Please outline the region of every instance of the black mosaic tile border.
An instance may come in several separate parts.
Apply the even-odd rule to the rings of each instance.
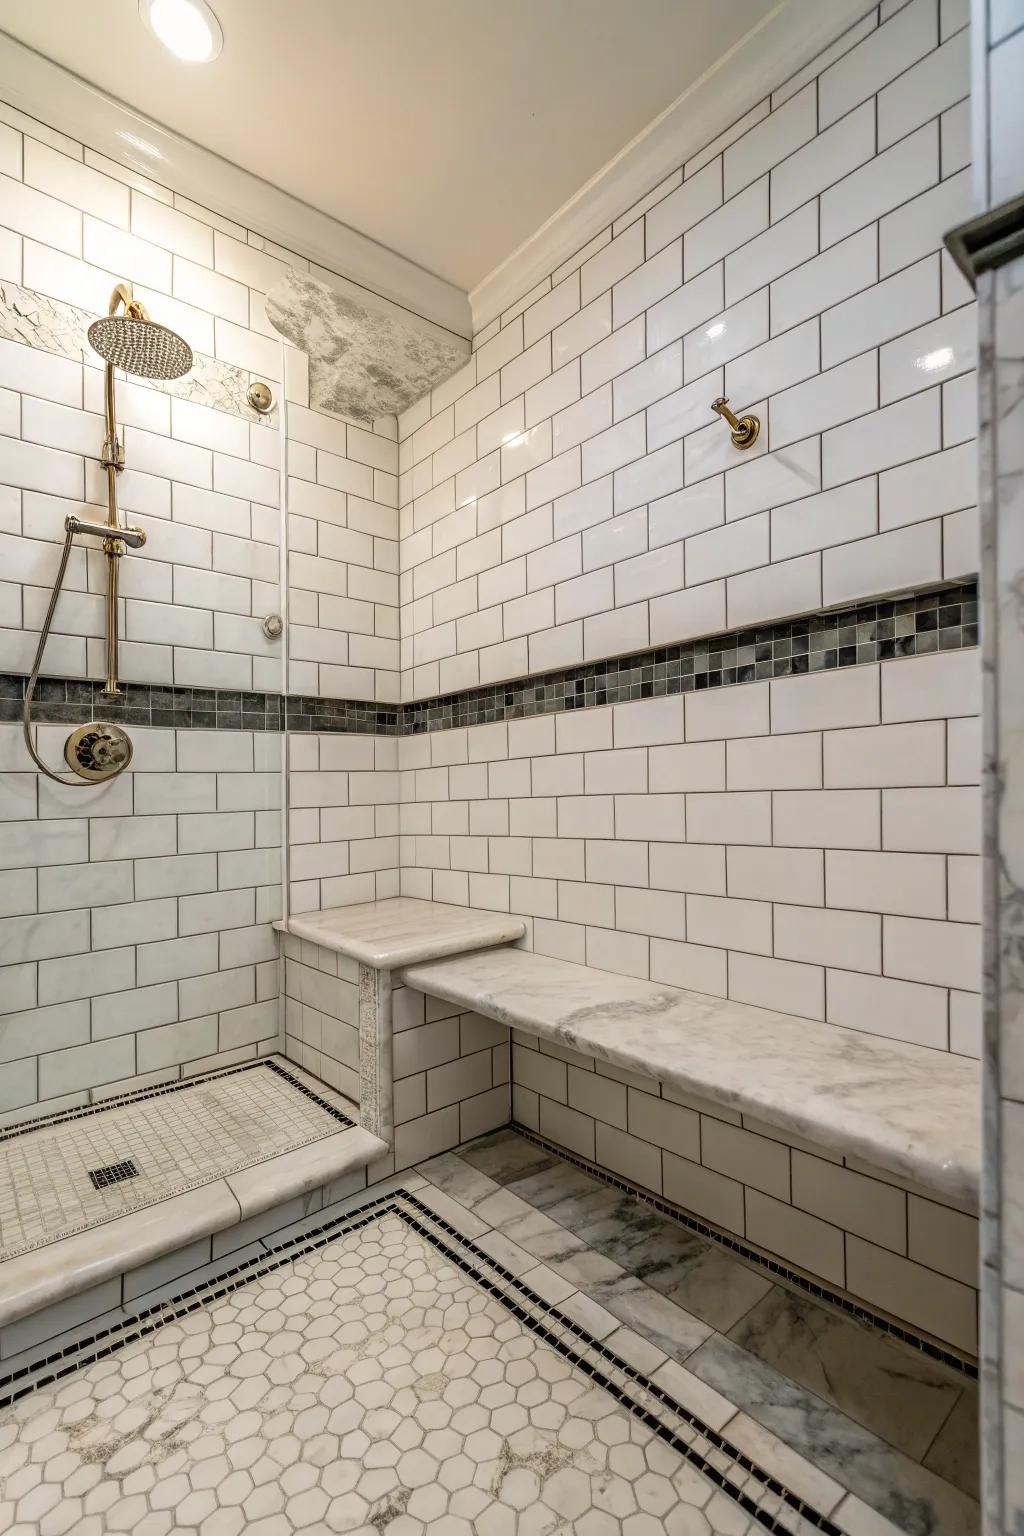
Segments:
[[[793,676],[887,660],[971,647],[978,645],[978,589],[971,583],[740,631],[736,631],[400,705],[308,696],[126,683],[124,701],[102,700],[98,682],[56,678],[41,678],[33,705],[33,719],[43,723],[83,724],[93,718],[113,719],[130,726],[406,736],[735,685],[759,679]],[[27,679],[18,674],[0,673],[0,721],[20,720]]]
[[[729,1497],[766,1530],[780,1536],[791,1536],[791,1528],[759,1505],[755,1496],[732,1483],[721,1462],[756,1482],[759,1493],[781,1499],[789,1511],[826,1536],[845,1536],[832,1520],[798,1496],[638,1369],[622,1360],[575,1321],[568,1318],[409,1191],[379,1196],[306,1234],[280,1244],[215,1278],[59,1350],[0,1376],[0,1409],[44,1388],[236,1290],[256,1277],[271,1273],[388,1214],[394,1214],[510,1312],[522,1324],[614,1398]],[[719,1458],[718,1465],[677,1434],[667,1422],[638,1402],[592,1360],[593,1355],[655,1400],[666,1414],[687,1424],[705,1439]]]
[[[271,1059],[263,1058],[209,1073],[200,1073],[155,1087],[133,1090],[109,1097],[93,1104],[21,1121],[0,1131],[0,1145],[31,1132],[47,1129],[143,1101],[172,1094],[187,1088],[258,1069],[268,1069],[288,1081],[294,1089],[313,1101],[318,1107],[346,1128],[352,1128],[357,1124],[341,1110],[294,1077],[287,1069]]]
[[[895,1338],[971,1380],[979,1380],[979,1371],[977,1364],[853,1300],[823,1283],[812,1280],[752,1247],[736,1237],[708,1224],[669,1201],[625,1180],[601,1166],[567,1150],[549,1139],[513,1120],[508,1127],[518,1135],[603,1182],[641,1201],[698,1235],[726,1248],[753,1266],[786,1282],[794,1287]]]

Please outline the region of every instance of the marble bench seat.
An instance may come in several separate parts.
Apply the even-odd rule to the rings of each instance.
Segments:
[[[0,1329],[210,1235],[222,1233],[292,1199],[329,1184],[384,1157],[388,1149],[380,1139],[358,1126],[353,1126],[180,1193],[6,1259],[0,1266]]]
[[[344,955],[368,968],[387,971],[423,960],[471,951],[521,939],[526,931],[522,920],[503,913],[478,910],[415,898],[396,897],[290,916],[275,923],[274,928]]]
[[[978,1209],[980,1172],[980,1086],[978,1064],[972,1060],[815,1021],[577,965],[517,949],[501,948],[404,965],[396,974],[407,985],[545,1040],[652,1078],[874,1166],[966,1208]]]

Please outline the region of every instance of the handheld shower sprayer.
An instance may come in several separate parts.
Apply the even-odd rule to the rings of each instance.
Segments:
[[[37,752],[32,736],[31,707],[46,645],[76,533],[100,538],[106,561],[106,680],[100,696],[112,700],[123,697],[118,680],[118,610],[119,562],[127,548],[137,549],[145,543],[145,531],[120,525],[115,480],[124,467],[124,451],[117,434],[114,367],[134,376],[154,380],[175,380],[188,372],[194,362],[191,348],[178,334],[151,320],[144,306],[134,298],[129,284],[119,283],[112,292],[108,315],[93,322],[87,332],[90,344],[105,362],[105,436],[99,463],[106,469],[108,516],[106,524],[89,521],[72,514],[65,519],[65,541],[27,687],[23,707],[23,730],[27,749],[39,769],[56,782],[67,784],[95,783],[118,775],[131,763],[132,745],[128,734],[118,725],[94,721],[75,730],[65,744],[65,761],[77,777],[69,781],[52,772]]]

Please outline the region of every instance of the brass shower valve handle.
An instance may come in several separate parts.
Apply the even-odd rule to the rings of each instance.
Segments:
[[[727,397],[719,397],[712,402],[711,409],[727,422],[731,430],[731,440],[738,449],[745,449],[753,445],[758,436],[760,428],[759,418],[751,413],[738,417],[729,409]]]

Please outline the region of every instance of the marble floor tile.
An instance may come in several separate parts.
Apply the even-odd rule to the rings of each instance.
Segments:
[[[712,1334],[712,1328],[661,1293],[631,1275],[624,1276],[589,1288],[590,1297],[618,1319],[646,1337],[667,1355],[681,1362]]]
[[[922,1459],[953,1410],[963,1388],[963,1378],[899,1341],[843,1315],[822,1303],[777,1286],[729,1331],[730,1340],[827,1401],[917,1461]]]
[[[688,1359],[687,1368],[734,1403],[755,1420],[909,1536],[974,1536],[980,1527],[978,1505],[950,1483],[905,1456],[815,1394],[798,1385],[729,1339],[714,1336]]]
[[[510,1130],[500,1130],[460,1148],[459,1155],[468,1163],[500,1184],[506,1184],[522,1178],[528,1174],[549,1167],[563,1168],[567,1166],[563,1161]]]
[[[925,1466],[951,1482],[974,1498],[979,1498],[979,1424],[977,1383],[971,1382],[966,1386],[948,1419],[939,1432],[923,1461]]]
[[[767,1528],[736,1495],[753,1498],[770,1530],[812,1536],[822,1528],[799,1514],[795,1499],[832,1518],[844,1536],[974,1536],[978,1529],[974,1387],[832,1308],[786,1289],[655,1209],[509,1132],[499,1132],[341,1203],[334,1235],[298,1233],[293,1257],[267,1256],[266,1268],[176,1317],[170,1302],[155,1331],[0,1411],[0,1530],[131,1536],[287,1536],[343,1530],[371,1536],[751,1536]],[[623,1387],[663,1412],[657,1387],[778,1482],[775,1491],[683,1415],[674,1422],[686,1445],[661,1438],[600,1382],[620,1369]],[[552,1338],[570,1339],[580,1365],[551,1348]],[[431,1211],[441,1219],[444,1251],[430,1240]],[[707,1470],[726,1472],[733,1492],[716,1488]]]

